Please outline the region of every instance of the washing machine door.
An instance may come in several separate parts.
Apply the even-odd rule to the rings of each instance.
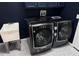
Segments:
[[[39,26],[33,27],[33,31],[34,39],[33,38],[34,43],[34,47],[42,47],[48,45],[52,43],[52,25],[50,24],[43,24]]]
[[[58,22],[58,39],[56,40],[61,41],[63,41],[68,40],[71,34],[72,29],[71,22],[72,21],[60,21],[62,22]]]

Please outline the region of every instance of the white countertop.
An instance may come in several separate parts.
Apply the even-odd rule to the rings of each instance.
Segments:
[[[68,44],[66,45],[61,47],[55,48],[53,48],[49,51],[48,51],[37,55],[40,56],[79,56],[79,52],[74,49],[70,44]],[[9,52],[11,53],[5,53],[1,52],[1,48],[0,50],[0,56],[30,56],[31,54],[30,55],[30,50],[29,50],[27,42],[27,38],[25,39],[20,40],[22,41],[21,44],[21,51],[15,50]],[[1,44],[0,46],[1,47]],[[2,48],[2,50],[3,50],[3,49]]]
[[[0,34],[3,40],[3,42],[7,42],[15,40],[19,40],[20,39],[19,32],[19,23],[17,22],[15,23],[11,23],[3,24],[3,25],[0,31]]]
[[[2,27],[0,32],[6,32],[11,31],[15,31],[19,29],[19,23],[12,23],[10,24],[4,24]]]

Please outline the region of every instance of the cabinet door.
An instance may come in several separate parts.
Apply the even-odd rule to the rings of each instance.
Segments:
[[[38,7],[47,7],[47,2],[38,2]]]
[[[48,2],[47,5],[49,7],[57,7],[58,5],[58,3],[56,2]]]
[[[64,2],[58,2],[58,7],[64,7]]]
[[[25,4],[26,8],[35,7],[37,7],[37,2],[26,2]]]
[[[63,7],[64,5],[64,3],[62,2],[50,2],[46,5],[49,7]]]

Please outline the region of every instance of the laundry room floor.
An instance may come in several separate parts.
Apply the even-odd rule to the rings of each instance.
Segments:
[[[79,52],[73,48],[70,44],[66,44],[68,45],[65,45],[61,47],[56,48],[52,48],[52,49],[43,53],[35,55],[36,56],[79,56]],[[0,56],[31,56],[30,51],[28,46],[27,41],[29,38],[24,38],[26,39],[22,39],[21,42],[21,50],[20,51],[18,50],[13,50],[9,52],[11,53],[1,52],[1,48],[0,51]],[[4,44],[0,44],[0,47],[4,46],[2,45]],[[2,48],[2,50],[3,50],[3,49]]]

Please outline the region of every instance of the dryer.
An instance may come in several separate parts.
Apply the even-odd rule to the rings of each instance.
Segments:
[[[68,43],[68,39],[71,37],[72,27],[72,21],[68,20],[59,20],[61,21],[56,21],[54,24],[54,38],[53,47],[57,47],[65,44]]]

